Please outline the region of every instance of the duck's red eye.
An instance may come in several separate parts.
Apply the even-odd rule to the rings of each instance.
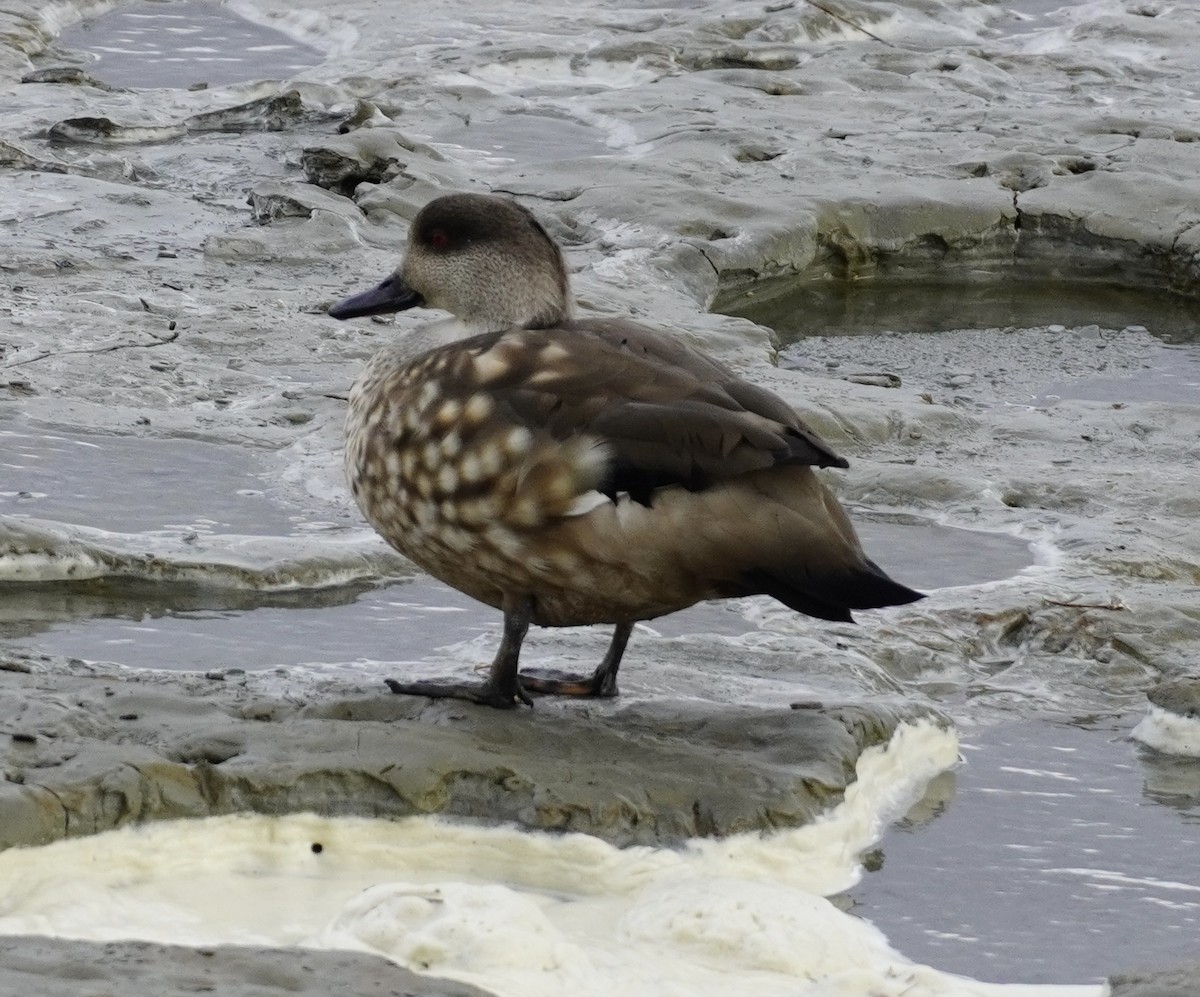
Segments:
[[[431,246],[436,249],[443,249],[449,246],[451,240],[448,234],[443,230],[439,229],[435,229],[428,235],[428,241]]]

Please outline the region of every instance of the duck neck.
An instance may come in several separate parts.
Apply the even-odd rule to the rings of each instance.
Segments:
[[[540,329],[553,327],[570,321],[573,317],[573,304],[570,297],[559,294],[539,297],[529,295],[523,300],[511,302],[511,306],[489,309],[487,313],[462,319],[462,325],[473,333],[498,332],[516,328]]]

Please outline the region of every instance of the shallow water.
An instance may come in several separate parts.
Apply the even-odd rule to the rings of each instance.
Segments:
[[[809,336],[859,336],[893,332],[942,332],[961,329],[1030,328],[1057,324],[1065,327],[1098,326],[1118,329],[1137,324],[1165,342],[1194,342],[1200,334],[1195,319],[1196,302],[1167,292],[1117,286],[1101,282],[1033,279],[1014,276],[999,280],[986,279],[954,283],[872,279],[824,284],[806,283],[788,287],[783,281],[765,285],[764,289],[718,303],[721,312],[743,316],[772,329],[784,345]]]
[[[356,586],[279,593],[148,584],[133,578],[30,587],[6,598],[0,616],[0,633],[15,650],[111,661],[135,667],[208,670],[227,668],[255,669],[289,665],[420,661],[441,647],[496,631],[500,614],[424,576],[383,588]],[[336,536],[343,530],[317,513],[291,507],[263,489],[268,478],[253,450],[194,440],[105,436],[29,428],[0,430],[1,513],[81,525],[133,535],[154,533]],[[1011,576],[1034,562],[1028,543],[1009,535],[951,528],[916,517],[885,518],[866,510],[856,515],[864,545],[883,567],[909,584],[924,589],[981,583]],[[654,631],[665,636],[707,633],[735,636],[757,629],[732,605],[710,603],[652,622]]]
[[[165,530],[266,535],[287,534],[317,527],[312,517],[287,509],[265,496],[262,463],[251,450],[195,440],[159,440],[54,430],[0,428],[0,514],[21,515],[127,533]]]
[[[1094,979],[1133,965],[1172,964],[1195,956],[1200,923],[1200,767],[1141,748],[1127,737],[1133,718],[1108,717],[1070,724],[1020,723],[964,733],[961,747],[967,763],[941,778],[925,802],[884,838],[884,865],[849,892],[856,912],[880,925],[901,951],[941,969],[981,979],[1021,982],[1067,982]]]
[[[112,85],[142,88],[184,88],[200,83],[215,87],[252,79],[289,78],[323,61],[323,53],[272,28],[249,21],[222,4],[180,0],[127,4],[64,29],[58,39],[58,46],[81,53],[92,59],[88,71]]]
[[[997,20],[995,27],[1003,34],[1009,36],[1032,34],[1060,26],[1068,21],[1068,16],[1073,7],[1083,6],[1088,0],[1070,0],[1066,2],[1059,0],[1009,0],[1002,5],[1004,16]]]
[[[1079,327],[1047,326],[958,329],[937,333],[911,331],[803,337],[780,349],[780,365],[815,375],[858,380],[923,396],[927,400],[979,409],[1002,407],[1049,408],[1069,400],[1106,403],[1117,410],[1133,404],[1200,405],[1200,343],[1166,344],[1143,327],[1105,328],[1094,325]]]
[[[1064,399],[1088,400],[1114,403],[1147,402],[1200,405],[1200,348],[1193,344],[1186,347],[1163,347],[1152,351],[1144,368],[1136,371],[1047,382],[1038,389],[1032,399],[1034,405],[1045,406]]]
[[[473,118],[465,122],[451,121],[431,137],[435,145],[450,146],[481,153],[496,162],[516,162],[531,156],[569,157],[578,158],[610,154],[606,136],[596,128],[555,115],[511,113],[478,120]]]

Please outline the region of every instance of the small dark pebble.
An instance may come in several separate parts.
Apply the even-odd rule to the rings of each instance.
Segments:
[[[790,704],[791,710],[811,710],[820,709],[824,706],[820,701],[812,700],[807,701],[798,701]]]
[[[314,854],[320,854],[323,850],[323,845],[319,842],[315,842],[311,845],[311,849]]]
[[[126,721],[138,720],[140,715],[137,713],[127,713],[119,715],[119,719]]]
[[[12,740],[17,743],[28,744],[34,744],[37,740],[37,736],[33,734],[18,732],[11,735]]]
[[[885,855],[882,849],[876,848],[863,853],[860,858],[863,869],[867,872],[874,872],[879,871],[884,867]]]

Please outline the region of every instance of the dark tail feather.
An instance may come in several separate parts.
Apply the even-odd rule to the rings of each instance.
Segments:
[[[853,622],[850,609],[867,609],[906,604],[922,599],[924,595],[893,580],[873,561],[865,557],[860,565],[826,573],[787,577],[761,570],[749,573],[743,578],[751,594],[766,594],[797,611],[817,618],[842,622]]]

